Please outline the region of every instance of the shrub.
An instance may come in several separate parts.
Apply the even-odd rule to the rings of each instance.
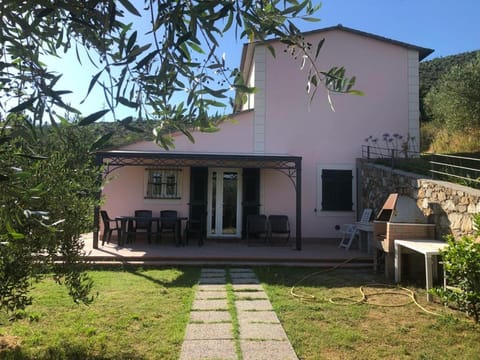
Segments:
[[[456,306],[459,310],[464,311],[478,323],[480,315],[480,243],[476,241],[473,236],[465,236],[456,240],[450,235],[446,237],[448,245],[441,253],[445,274],[449,284],[455,285],[453,287],[437,288],[432,290],[433,294],[438,295],[444,304]],[[480,217],[477,215],[473,222],[480,222]]]

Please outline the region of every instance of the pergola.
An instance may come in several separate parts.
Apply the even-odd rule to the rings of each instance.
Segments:
[[[296,197],[296,249],[301,251],[302,245],[301,216],[302,199],[301,176],[301,168],[302,158],[298,156],[271,154],[209,153],[197,153],[165,151],[126,151],[112,150],[110,151],[101,151],[96,153],[96,163],[104,167],[104,176],[119,168],[126,166],[153,166],[186,167],[198,166],[224,168],[238,167],[247,168],[273,169],[283,173],[290,179],[294,188]],[[95,220],[96,228],[93,243],[94,248],[98,248],[99,208],[95,208]]]

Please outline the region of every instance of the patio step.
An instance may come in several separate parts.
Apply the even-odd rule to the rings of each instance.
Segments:
[[[175,258],[169,257],[146,257],[142,258],[134,257],[125,257],[89,256],[88,263],[96,266],[125,265],[159,266],[166,265],[192,265],[197,266],[210,265],[234,265],[236,266],[241,265],[256,266],[268,265],[275,266],[296,266],[317,267],[332,268],[330,267],[353,268],[373,268],[373,260],[368,258],[350,259],[291,259],[253,258],[249,259],[245,258],[195,258],[197,259],[179,257]]]

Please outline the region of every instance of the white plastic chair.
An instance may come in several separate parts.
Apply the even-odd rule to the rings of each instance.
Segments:
[[[347,250],[349,250],[354,239],[359,237],[359,231],[355,224],[343,224],[341,229],[342,235],[341,242],[340,240],[339,248],[344,248]],[[372,214],[373,210],[369,208],[364,209],[361,217],[359,222],[369,222]]]
[[[339,248],[344,248],[348,251],[353,241],[358,235],[358,230],[356,226],[352,224],[344,224],[341,229],[342,235],[341,242],[340,240]]]

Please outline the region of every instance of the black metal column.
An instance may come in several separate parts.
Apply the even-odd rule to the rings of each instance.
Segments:
[[[296,184],[295,188],[296,192],[296,249],[301,251],[302,247],[302,220],[301,216],[302,202],[302,178],[301,174],[302,174],[301,158],[296,160],[295,159],[296,177]]]
[[[100,202],[102,193],[101,186],[103,181],[103,177],[101,171],[98,178],[98,189],[96,196],[94,208],[94,222],[93,227],[94,225],[93,234],[93,248],[98,249],[99,238],[100,216]],[[95,160],[95,164],[99,167],[99,172],[102,168],[103,162],[103,156],[97,154]]]

